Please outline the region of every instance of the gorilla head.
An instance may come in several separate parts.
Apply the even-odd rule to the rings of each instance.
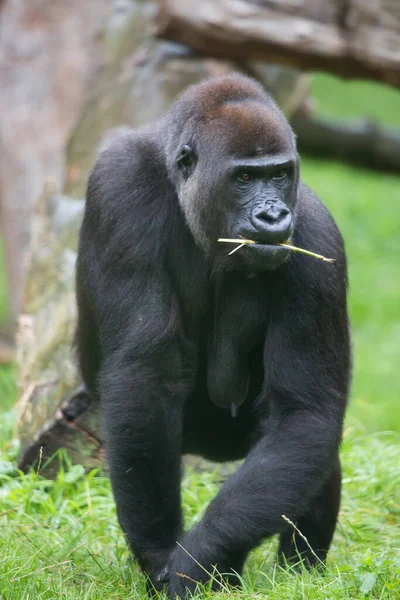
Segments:
[[[188,225],[197,243],[212,260],[222,261],[224,268],[254,271],[275,269],[287,259],[289,251],[276,245],[289,239],[295,223],[297,190],[299,177],[298,160],[293,132],[279,109],[263,89],[254,81],[242,76],[226,76],[189,88],[175,105],[170,116],[170,137],[166,147],[166,156],[171,178],[175,186]],[[218,237],[250,239],[258,243],[246,246],[227,259],[231,247],[217,243]]]

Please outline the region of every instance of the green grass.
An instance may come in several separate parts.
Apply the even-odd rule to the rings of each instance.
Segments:
[[[269,540],[251,554],[245,569],[242,591],[232,593],[236,599],[265,598],[272,600],[314,600],[369,599],[396,600],[400,598],[400,380],[397,370],[400,363],[399,265],[400,249],[400,178],[353,168],[337,163],[302,159],[302,176],[330,208],[344,234],[349,260],[350,286],[349,304],[353,329],[355,360],[353,389],[342,450],[343,486],[341,516],[325,574],[305,573],[295,575],[275,567],[276,540]],[[86,477],[80,465],[73,467],[50,483],[34,473],[22,476],[14,466],[19,444],[9,440],[15,417],[12,408],[16,394],[15,369],[0,367],[0,488],[0,600],[11,600],[123,600],[144,598],[144,579],[131,561],[117,522],[109,480],[93,472]],[[320,115],[348,117],[367,115],[384,123],[400,125],[400,94],[391,89],[364,82],[341,82],[327,75],[317,75],[313,87]],[[218,489],[218,475],[214,473],[197,474],[190,471],[183,481],[183,504],[187,526],[197,520]],[[6,295],[0,248],[0,325],[6,315]],[[205,590],[202,597],[207,599],[211,595]]]
[[[393,430],[400,431],[400,378],[397,371],[400,360],[400,212],[399,208],[400,192],[400,178],[393,175],[352,168],[339,163],[302,159],[302,176],[329,208],[337,221],[345,240],[349,263],[350,287],[349,303],[354,345],[354,373],[352,399],[348,413],[350,423],[356,423],[366,431]],[[320,74],[314,78],[312,90],[316,101],[316,110],[322,116],[332,116],[344,118],[366,116],[376,120],[387,126],[393,125],[400,126],[400,93],[392,88],[365,81],[344,81],[326,74]]]
[[[400,93],[396,89],[368,81],[354,80],[346,81],[327,74],[319,74],[313,79],[312,92],[315,102],[316,112],[321,116],[328,116],[346,118],[353,118],[362,117],[377,121],[384,125],[400,125]]]
[[[395,429],[400,431],[400,380],[397,367],[400,363],[400,283],[399,268],[400,246],[400,178],[393,176],[355,169],[339,164],[307,159],[302,161],[302,174],[304,179],[319,195],[333,213],[344,236],[349,262],[350,295],[349,302],[354,344],[354,373],[352,399],[348,414],[355,419],[367,430]]]
[[[6,600],[37,599],[62,599],[123,600],[144,598],[144,580],[135,564],[131,563],[123,537],[118,526],[109,481],[92,473],[85,478],[82,467],[76,466],[66,472],[61,471],[56,480],[50,482],[33,473],[19,477],[13,459],[15,448],[10,447],[0,463],[0,589]],[[339,525],[325,575],[310,573],[292,574],[275,566],[276,540],[269,540],[251,554],[243,576],[243,590],[234,594],[237,600],[266,597],[272,600],[312,599],[316,600],[370,598],[386,600],[399,598],[400,580],[400,442],[399,434],[371,434],[359,437],[348,430],[342,449],[344,491]],[[198,474],[191,471],[185,476],[183,484],[183,504],[187,526],[194,523],[219,488],[217,473]],[[205,590],[202,598],[212,597]]]

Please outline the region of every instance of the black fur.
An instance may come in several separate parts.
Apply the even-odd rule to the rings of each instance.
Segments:
[[[281,534],[280,554],[289,560],[298,560],[297,550],[312,565],[317,559],[300,537],[295,540],[283,514],[296,523],[323,562],[335,528],[340,496],[340,467],[338,454],[350,375],[349,331],[346,304],[346,262],[342,239],[330,214],[310,189],[300,182],[294,135],[280,111],[258,83],[239,75],[211,79],[188,89],[159,121],[146,128],[126,134],[100,155],[89,180],[86,210],[81,231],[77,272],[78,323],[77,340],[81,371],[88,389],[102,404],[110,472],[120,523],[134,553],[156,590],[167,582],[169,594],[184,597],[187,589],[208,578],[189,553],[210,573],[215,565],[220,573],[241,572],[247,553],[269,535]],[[210,504],[203,519],[190,532],[183,533],[180,500],[181,454],[196,453],[217,461],[247,458]],[[333,265],[265,244],[283,242],[290,234],[293,244],[337,259]],[[217,238],[241,236],[261,242],[228,255],[234,246],[216,243]]]

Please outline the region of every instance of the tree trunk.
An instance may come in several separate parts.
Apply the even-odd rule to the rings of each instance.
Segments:
[[[95,34],[104,18],[107,0],[71,0],[67,3],[63,0],[4,0],[0,7],[0,128],[0,220],[1,232],[5,243],[7,270],[10,292],[10,329],[14,330],[23,303],[24,265],[30,244],[32,204],[42,192],[45,180],[51,180],[60,191],[64,183],[65,145],[81,111],[86,87],[94,66]]]

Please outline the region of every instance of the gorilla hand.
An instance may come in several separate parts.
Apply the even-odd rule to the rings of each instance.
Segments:
[[[194,593],[198,584],[205,585],[215,591],[220,591],[226,589],[226,583],[232,586],[240,585],[239,573],[241,572],[245,556],[227,558],[226,552],[221,548],[213,547],[205,536],[201,535],[202,522],[197,527],[185,535],[172,553],[168,565],[159,576],[159,583],[166,583],[168,587],[168,596],[173,599],[177,596],[183,599],[187,597],[188,593]]]

